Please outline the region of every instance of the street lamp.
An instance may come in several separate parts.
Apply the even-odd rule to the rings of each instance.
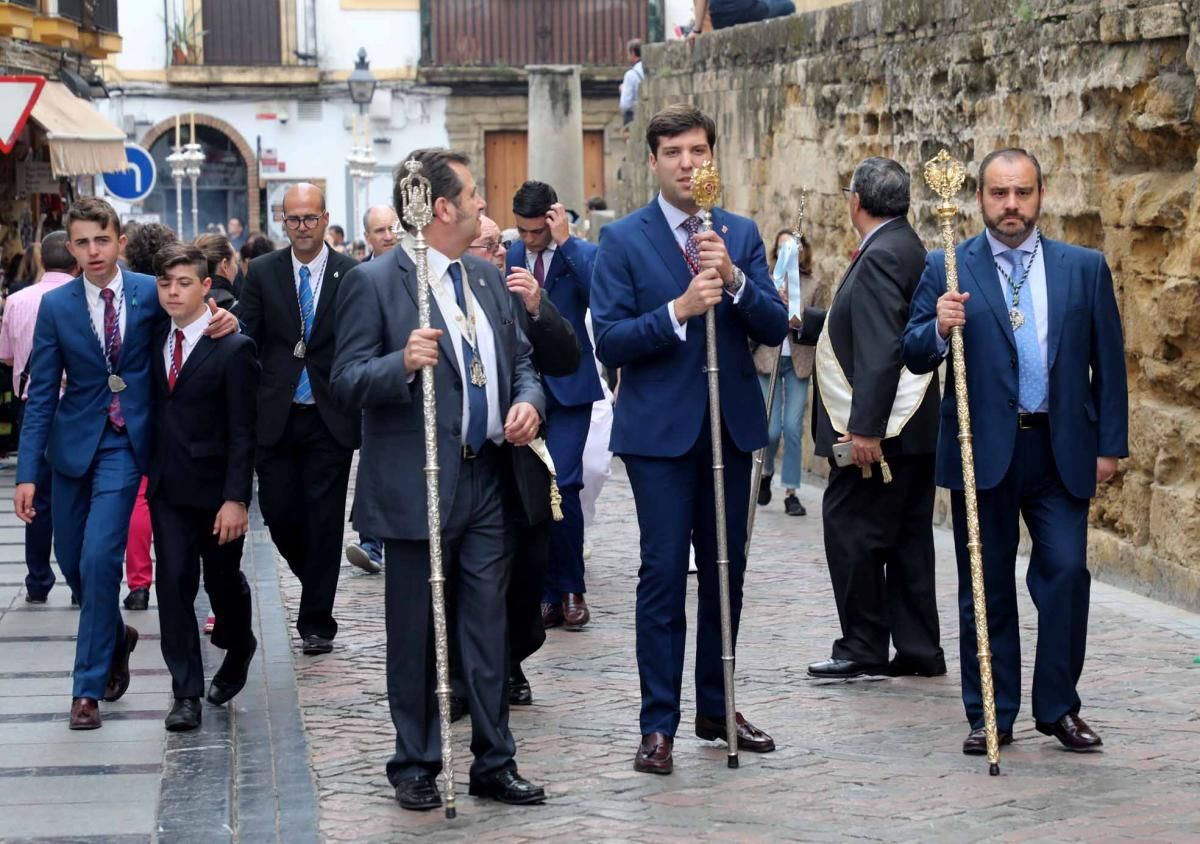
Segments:
[[[361,114],[364,107],[370,103],[378,82],[369,69],[369,63],[365,49],[360,47],[354,69],[348,78],[348,86],[351,100],[360,108]]]
[[[364,193],[374,173],[375,160],[371,147],[369,125],[369,118],[365,112],[373,97],[378,82],[370,70],[365,48],[359,48],[354,69],[349,76],[347,82],[351,101],[358,106],[360,114],[363,118],[363,146],[357,146],[357,133],[353,133],[354,144],[346,160],[354,186],[352,231],[357,227],[360,216],[360,194]]]

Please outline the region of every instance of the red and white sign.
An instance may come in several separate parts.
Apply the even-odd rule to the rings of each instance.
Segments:
[[[0,76],[0,152],[7,154],[11,152],[45,84],[45,78],[34,76]]]

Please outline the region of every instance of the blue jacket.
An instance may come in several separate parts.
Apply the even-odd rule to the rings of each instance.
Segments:
[[[29,392],[20,438],[17,483],[35,482],[42,460],[48,460],[54,472],[71,477],[82,477],[91,465],[106,424],[111,395],[103,352],[91,325],[82,275],[43,297],[35,328]],[[126,323],[116,372],[128,385],[120,394],[121,406],[136,464],[143,474],[148,472],[152,447],[151,419],[154,390],[151,365],[154,354],[162,354],[154,342],[160,325],[169,318],[160,307],[154,278],[140,273],[123,272]],[[64,372],[67,376],[66,388],[60,400],[59,391]]]
[[[611,449],[616,453],[668,458],[683,455],[695,444],[707,414],[708,391],[704,316],[687,321],[685,342],[677,337],[666,304],[684,294],[693,275],[656,201],[603,228],[592,284],[592,316],[598,357],[608,368],[621,368],[621,381],[614,416]],[[716,308],[722,422],[739,450],[748,452],[767,444],[765,405],[748,342],[778,347],[787,332],[787,313],[768,273],[763,242],[753,221],[720,209],[713,209],[713,228],[724,240],[732,260],[744,273],[747,281],[737,304],[726,294]]]
[[[1122,328],[1109,269],[1101,253],[1042,237],[1042,247],[1047,279],[1048,326],[1049,416],[1053,454],[1058,472],[1069,493],[1079,498],[1092,498],[1096,487],[1096,461],[1099,456],[1120,457],[1128,456],[1128,396]],[[1017,432],[1018,396],[1017,348],[988,240],[982,233],[956,247],[960,292],[970,292],[963,331],[977,489],[987,490],[1001,484],[1011,463]],[[944,251],[930,252],[913,303],[903,342],[904,363],[916,373],[932,371],[943,360],[937,349],[936,301],[946,290]],[[962,473],[953,372],[948,366],[937,455],[936,485],[961,491]]]
[[[594,353],[584,318],[589,306],[590,289],[597,246],[572,236],[554,251],[550,266],[545,269],[544,290],[559,311],[572,325],[582,351],[581,364],[572,375],[561,377],[543,376],[546,387],[558,403],[564,406],[590,405],[604,397],[593,358]],[[518,240],[508,252],[506,262],[507,268],[519,267],[526,268],[526,246]]]

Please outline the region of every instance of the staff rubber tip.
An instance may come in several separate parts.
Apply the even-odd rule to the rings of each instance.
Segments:
[[[737,756],[730,756],[728,759],[728,768],[733,769],[737,769],[739,766],[739,760]]]
[[[989,767],[989,776],[999,776],[1000,772],[999,763],[992,763]]]
[[[447,807],[445,810],[445,815],[446,819],[452,820],[456,818],[456,809],[453,807]]]

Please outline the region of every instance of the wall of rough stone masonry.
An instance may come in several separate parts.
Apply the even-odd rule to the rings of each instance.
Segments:
[[[921,165],[944,146],[974,169],[989,149],[1016,144],[1035,150],[1045,169],[1047,192],[1042,221],[1046,234],[1103,250],[1110,262],[1125,326],[1132,456],[1092,505],[1091,562],[1097,575],[1191,607],[1200,607],[1200,245],[1200,193],[1198,185],[1197,65],[1200,61],[1200,0],[1107,0],[1097,3],[1030,0],[1000,4],[962,0],[868,0],[712,33],[690,50],[683,42],[649,47],[634,138],[642,137],[647,114],[678,101],[693,101],[718,119],[718,161],[725,185],[723,206],[755,218],[767,238],[790,221],[799,187],[810,188],[808,230],[815,244],[817,275],[825,286],[837,280],[855,243],[841,191],[861,157],[878,154],[897,158],[914,173],[913,223],[931,248],[937,242],[935,198],[919,179]],[[626,211],[653,196],[642,143],[632,142],[622,169],[621,205]],[[960,238],[981,230],[972,176],[963,192]]]

